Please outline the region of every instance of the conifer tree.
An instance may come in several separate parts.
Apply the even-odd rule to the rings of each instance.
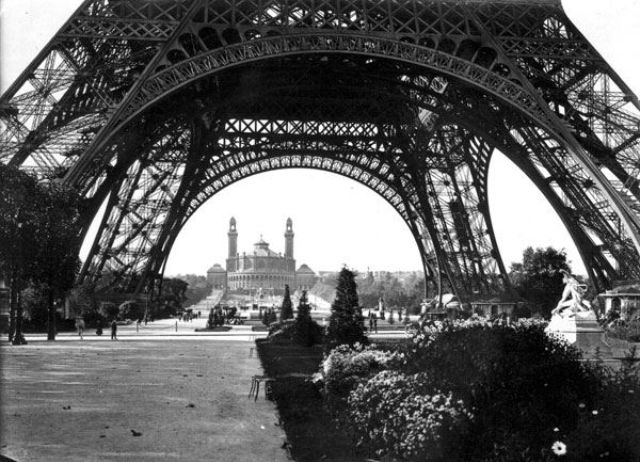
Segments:
[[[322,330],[320,326],[312,320],[310,313],[311,308],[308,302],[307,291],[303,291],[298,304],[295,327],[296,331],[296,342],[305,346],[311,346],[321,340]]]
[[[331,314],[327,334],[327,347],[330,348],[342,344],[348,344],[352,346],[356,343],[368,344],[368,339],[364,332],[364,323],[361,310],[358,304],[358,296],[354,273],[346,268],[343,268],[339,275],[336,292],[336,296],[331,308]]]
[[[289,286],[285,284],[285,290],[282,304],[281,308],[280,319],[282,321],[293,318],[293,309],[290,294]]]

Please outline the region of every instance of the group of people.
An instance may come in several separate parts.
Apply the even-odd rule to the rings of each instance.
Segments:
[[[83,337],[85,328],[85,322],[83,318],[77,318],[75,325],[79,336],[82,341]],[[110,324],[111,330],[111,340],[117,340],[117,322],[115,317]],[[96,327],[96,335],[101,336],[103,332],[102,322],[99,318]]]
[[[193,311],[187,310],[189,311],[185,311],[182,315],[177,318],[185,322],[190,322],[194,319],[198,319],[200,317],[201,313],[200,311],[194,313]]]

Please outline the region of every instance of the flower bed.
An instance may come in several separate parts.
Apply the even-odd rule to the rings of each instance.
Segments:
[[[323,380],[325,401],[336,415],[345,434],[350,434],[362,454],[401,461],[546,461],[562,459],[569,461],[609,460],[613,461],[640,460],[640,383],[636,369],[626,367],[615,373],[598,365],[583,361],[579,351],[544,333],[545,322],[523,321],[508,325],[477,320],[466,321],[423,324],[413,340],[413,347],[403,353],[378,351],[374,348],[357,348],[338,347],[325,358],[319,375]]]
[[[351,393],[348,400],[348,410],[357,440],[356,445],[380,456],[391,452],[405,460],[440,461],[448,454],[455,439],[456,427],[461,420],[471,417],[461,400],[455,400],[451,394],[435,393],[429,394],[420,375],[408,375],[395,371],[386,370],[377,374],[365,382],[358,385]]]

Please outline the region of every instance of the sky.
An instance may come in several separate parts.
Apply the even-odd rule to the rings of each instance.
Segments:
[[[311,170],[297,169],[264,173],[240,181],[219,192],[199,209],[182,230],[169,257],[166,275],[191,273],[202,274],[215,263],[225,264],[228,225],[231,215],[237,219],[239,252],[250,252],[261,234],[276,252],[284,252],[284,231],[287,217],[292,217],[295,236],[295,254],[298,264],[306,263],[315,270],[336,271],[345,265],[358,270],[420,270],[421,264],[417,247],[407,226],[391,206],[374,192],[353,181],[334,174]],[[585,273],[578,252],[556,214],[526,177],[502,155],[496,154],[492,160],[489,173],[489,197],[491,214],[500,251],[506,264],[519,260],[526,246],[565,248],[575,273]],[[640,92],[640,0],[564,0],[562,5],[570,18],[636,94]],[[78,0],[0,0],[0,92],[6,89],[80,4]]]

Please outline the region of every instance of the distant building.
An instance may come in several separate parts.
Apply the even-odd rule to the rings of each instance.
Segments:
[[[285,236],[285,251],[284,255],[275,252],[269,248],[269,244],[261,237],[259,241],[255,243],[253,251],[240,254],[237,249],[237,241],[238,235],[235,218],[231,217],[228,235],[228,254],[225,270],[218,263],[208,270],[207,277],[209,284],[215,288],[232,291],[253,290],[272,290],[279,293],[284,290],[284,285],[289,285],[292,291],[299,289],[311,289],[318,279],[314,271],[307,265],[303,264],[296,270],[296,262],[294,258],[294,233],[292,227],[292,221],[289,217],[286,222]]]
[[[611,312],[617,312],[619,318],[626,321],[636,319],[640,317],[640,283],[617,286],[616,287],[601,294],[599,296],[604,302],[604,314],[607,315]]]

